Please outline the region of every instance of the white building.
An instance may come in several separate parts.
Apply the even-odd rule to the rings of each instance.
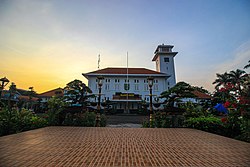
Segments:
[[[155,54],[152,60],[156,62],[156,71],[144,68],[106,68],[84,74],[82,75],[88,79],[88,84],[89,88],[94,92],[92,93],[98,95],[98,87],[97,76],[104,76],[102,91],[101,102],[108,100],[115,102],[114,109],[123,111],[128,112],[139,109],[143,100],[149,103],[149,89],[147,79],[150,76],[154,78],[154,83],[152,88],[153,94],[153,103],[157,102],[162,100],[158,98],[163,91],[167,90],[172,87],[176,84],[175,72],[174,61],[174,57],[179,52],[172,52],[172,48],[175,46],[161,44],[155,49]],[[130,85],[127,90],[126,84]],[[96,97],[93,101],[97,101]]]

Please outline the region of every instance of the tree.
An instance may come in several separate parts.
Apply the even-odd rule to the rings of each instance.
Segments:
[[[49,99],[48,104],[48,109],[49,109],[47,113],[48,115],[48,121],[49,125],[58,125],[59,123],[59,115],[67,105],[66,101],[65,103],[63,99],[64,98],[57,97],[53,97]]]
[[[87,99],[94,96],[95,95],[88,95],[88,93],[92,93],[91,89],[82,82],[82,81],[76,79],[73,81],[69,82],[65,88],[67,92],[66,93],[66,99],[70,101],[72,105],[73,104],[81,104],[82,107],[85,107],[87,104]]]
[[[196,96],[191,92],[194,90],[188,83],[182,82],[178,82],[174,87],[170,88],[170,89],[163,92],[161,94],[160,98],[166,98],[166,99],[165,103],[166,102],[168,106],[174,106],[174,102],[177,101],[182,98],[191,98]]]
[[[240,94],[241,92],[241,87],[244,82],[245,78],[246,78],[245,74],[246,72],[242,70],[238,69],[235,71],[230,71],[229,75],[228,73],[229,79],[229,80],[238,90]]]
[[[214,84],[216,84],[215,89],[217,89],[218,90],[220,86],[225,86],[229,81],[229,76],[227,72],[223,73],[225,74],[220,74],[218,73],[216,74],[217,78],[213,83]]]
[[[31,91],[27,91],[27,95],[29,96],[29,100],[27,105],[27,109],[31,109],[32,111],[33,107],[32,97],[35,97],[36,96],[36,92],[34,91],[34,87],[29,87],[29,90]]]
[[[250,67],[250,61],[249,59],[248,64],[243,68],[246,69]]]
[[[11,101],[14,96],[15,95],[17,90],[16,86],[14,82],[12,82],[9,88],[8,104],[9,111],[11,108]]]

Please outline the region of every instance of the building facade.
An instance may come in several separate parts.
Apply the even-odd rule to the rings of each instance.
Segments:
[[[161,102],[162,99],[159,99],[160,94],[164,91],[174,86],[176,83],[175,75],[174,58],[177,52],[172,52],[173,46],[161,44],[156,48],[154,56],[152,60],[156,62],[156,70],[152,70],[144,68],[106,68],[91,72],[82,74],[88,79],[88,86],[93,92],[93,94],[98,95],[98,81],[97,77],[100,76],[104,77],[103,81],[101,97],[101,102],[109,101],[113,102],[113,108],[116,110],[124,111],[125,113],[129,113],[134,110],[137,110],[141,108],[141,102],[149,103],[149,87],[147,79],[150,76],[154,78],[152,89],[153,95],[153,103]],[[96,97],[93,101],[97,102],[98,98]]]

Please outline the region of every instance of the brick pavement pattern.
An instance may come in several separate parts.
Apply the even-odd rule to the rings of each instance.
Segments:
[[[52,167],[57,166],[84,166],[92,167],[111,166],[115,167],[128,166],[158,166],[162,167],[169,166],[218,166],[232,167],[241,166],[250,167],[250,144],[232,139],[205,132],[192,129],[186,129],[182,128],[174,129],[156,129],[134,128],[96,128],[74,127],[47,127],[40,129],[34,130],[8,136],[0,137],[0,167],[10,167],[35,166],[39,167],[48,166]]]

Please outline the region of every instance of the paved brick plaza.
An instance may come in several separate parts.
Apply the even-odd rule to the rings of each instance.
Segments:
[[[40,167],[45,166],[217,166],[234,166],[250,166],[250,144],[216,135],[192,129],[155,129],[133,128],[94,128],[72,127],[49,127],[8,136],[0,137],[0,167],[27,166],[36,166]]]

